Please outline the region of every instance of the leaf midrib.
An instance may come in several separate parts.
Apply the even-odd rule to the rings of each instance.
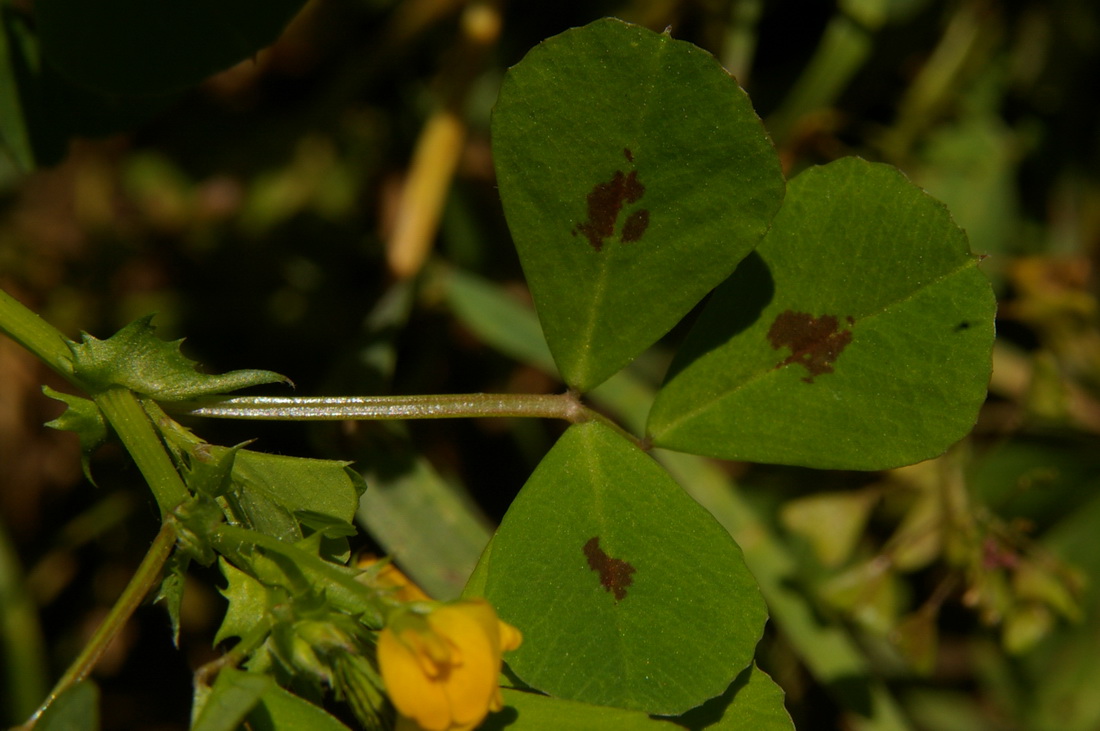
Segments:
[[[602,260],[587,314],[587,320],[583,329],[582,345],[580,349],[583,355],[578,361],[578,374],[584,376],[576,380],[589,381],[592,371],[592,346],[603,309],[602,304],[609,287],[608,282],[610,275],[612,250],[608,247],[606,251],[607,255]],[[636,126],[631,135],[633,152],[637,156],[643,148],[639,144],[641,131],[645,129],[650,110],[650,100],[656,95],[656,85],[653,81],[654,75],[653,69],[661,69],[671,39],[662,39],[658,52],[650,56],[654,62],[646,79],[645,102],[641,107]],[[622,211],[616,219],[616,225],[622,215]],[[605,252],[596,252],[597,256]]]

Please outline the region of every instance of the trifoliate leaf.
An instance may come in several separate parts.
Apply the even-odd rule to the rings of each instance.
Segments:
[[[81,384],[93,395],[118,386],[163,401],[176,401],[220,394],[251,386],[272,383],[292,383],[285,376],[269,371],[249,369],[214,375],[201,374],[196,369],[196,362],[185,357],[180,351],[181,340],[168,342],[157,338],[151,322],[153,315],[148,315],[131,323],[106,340],[99,340],[86,333],[82,334],[82,343],[69,343],[73,358],[74,373]]]
[[[77,396],[62,393],[43,385],[43,392],[49,397],[67,404],[67,410],[58,417],[46,423],[46,426],[55,429],[77,433],[81,449],[81,464],[85,476],[90,482],[95,483],[90,471],[90,458],[94,451],[107,440],[108,432],[107,424],[98,407],[93,401]]]
[[[232,488],[225,495],[238,519],[244,524],[256,530],[289,542],[300,540],[303,535],[296,512],[303,511],[319,516],[326,516],[333,521],[349,525],[354,518],[361,492],[362,480],[354,471],[348,470],[346,462],[300,458],[241,450],[236,455],[232,465]],[[210,446],[210,454],[216,457],[229,451],[222,447]]]

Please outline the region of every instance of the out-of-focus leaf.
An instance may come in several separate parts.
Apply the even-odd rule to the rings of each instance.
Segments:
[[[66,689],[56,698],[37,720],[34,727],[39,731],[99,731],[100,726],[99,703],[99,690],[92,681],[84,680]]]
[[[1022,683],[1032,701],[1026,708],[1033,714],[1028,720],[1030,728],[1054,731],[1089,731],[1100,726],[1100,697],[1091,691],[1091,681],[1100,671],[1100,654],[1095,649],[1100,646],[1100,593],[1095,588],[1100,585],[1100,553],[1096,549],[1096,537],[1100,528],[1100,499],[1094,495],[1092,499],[1066,515],[1064,519],[1043,536],[1043,545],[1062,560],[1070,562],[1085,574],[1090,585],[1083,597],[1084,618],[1082,622],[1058,627],[1033,649],[1017,658],[1015,668],[1023,672]]]
[[[885,635],[895,626],[902,607],[898,581],[888,562],[879,557],[853,567],[825,581],[818,590],[822,599],[833,607],[843,610],[867,628],[881,635]]]
[[[28,70],[37,63],[37,44],[31,34],[27,31],[25,21],[17,15],[11,6],[6,3],[0,6],[0,157],[8,157],[15,173],[27,173],[35,168],[35,156],[31,141],[31,135],[23,98],[27,91]],[[4,181],[5,175],[0,167],[0,186]]]
[[[1066,583],[1065,578],[1056,574],[1054,567],[1041,565],[1035,560],[1024,559],[1015,567],[1012,577],[1013,590],[1019,600],[1041,602],[1071,621],[1080,621],[1082,617],[1081,607]]]
[[[219,674],[211,691],[206,697],[202,708],[191,727],[191,731],[235,731],[260,701],[265,692],[276,684],[273,677],[267,675],[240,671],[230,667],[222,670]]]
[[[818,558],[825,567],[837,567],[849,557],[859,541],[871,510],[879,497],[877,491],[862,490],[842,493],[819,493],[788,501],[782,507],[780,517],[787,529],[807,539],[812,546]]]
[[[427,594],[441,600],[453,599],[460,593],[491,536],[491,530],[477,506],[440,476],[424,458],[416,458],[405,472],[395,475],[369,473],[367,477],[370,487],[361,499],[358,519]]]
[[[319,707],[275,685],[271,685],[264,693],[259,703],[248,716],[248,726],[256,731],[349,731],[348,727]]]
[[[439,277],[448,303],[459,320],[482,340],[504,353],[522,362],[537,366],[546,373],[556,373],[556,367],[533,310],[488,281],[466,272],[451,268],[441,273]]]
[[[1002,641],[1006,650],[1014,654],[1020,654],[1031,649],[1050,633],[1055,621],[1053,614],[1047,606],[1041,604],[1026,602],[1012,608],[1005,617],[1002,629]]]
[[[35,4],[36,19],[46,59],[75,82],[103,93],[126,95],[151,95],[177,90],[194,84],[213,73],[247,58],[272,42],[303,4],[302,0],[231,0],[209,5],[188,0],[170,0],[149,4],[134,0],[107,0],[90,4],[75,0],[47,0]]]
[[[916,672],[925,675],[931,674],[934,669],[938,651],[938,638],[937,617],[935,613],[919,610],[901,619],[891,631],[891,639]]]

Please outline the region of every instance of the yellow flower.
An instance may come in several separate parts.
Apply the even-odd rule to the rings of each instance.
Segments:
[[[408,608],[395,611],[378,637],[378,661],[383,680],[391,700],[399,715],[398,729],[421,729],[425,731],[467,731],[476,727],[490,711],[501,710],[503,703],[498,682],[503,652],[517,648],[523,639],[517,629],[499,619],[491,605],[483,599],[443,604],[427,613]]]

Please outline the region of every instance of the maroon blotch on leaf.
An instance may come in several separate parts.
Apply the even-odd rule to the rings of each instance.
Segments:
[[[649,223],[649,211],[646,209],[639,209],[629,215],[623,227],[620,240],[625,243],[630,243],[638,241],[644,233]]]
[[[806,368],[810,375],[802,380],[811,384],[815,376],[833,372],[836,359],[852,340],[852,330],[840,330],[838,318],[832,315],[823,315],[816,318],[809,314],[787,310],[778,315],[768,331],[767,337],[774,349],[789,348],[792,354],[778,364],[777,369],[796,362]],[[846,321],[850,327],[855,321],[847,316]]]
[[[602,251],[605,240],[614,236],[615,224],[624,205],[637,202],[645,194],[645,187],[638,179],[637,171],[624,172],[617,169],[610,181],[596,184],[587,196],[587,220],[576,225],[572,232],[574,236],[579,234],[585,236],[592,247],[597,251]],[[639,240],[648,225],[650,213],[646,210],[634,211],[627,219],[620,236],[620,240],[627,243]],[[625,147],[623,151],[628,162],[633,162],[633,153]]]
[[[599,547],[599,537],[591,537],[582,548],[587,559],[590,569],[598,573],[601,586],[607,591],[613,594],[617,603],[626,596],[627,588],[633,584],[632,574],[637,570],[626,561],[611,557]]]

